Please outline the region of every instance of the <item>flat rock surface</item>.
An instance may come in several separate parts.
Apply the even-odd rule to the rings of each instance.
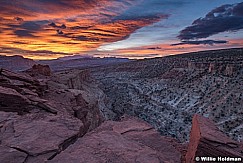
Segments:
[[[99,127],[78,140],[75,144],[72,145],[60,154],[50,161],[51,163],[62,162],[76,163],[77,162],[82,163],[86,162],[99,163],[105,162],[122,163],[132,163],[139,162],[143,163],[147,162],[152,163],[168,162],[172,163],[176,163],[180,162],[180,153],[165,139],[158,134],[151,126],[146,123],[142,121],[132,117],[128,118],[127,117],[119,122],[109,121],[105,122]]]
[[[23,152],[17,150],[9,147],[0,145],[0,161],[3,163],[11,163],[24,162],[27,157],[27,154]]]
[[[83,125],[81,121],[75,118],[57,116],[49,116],[41,114],[29,114],[22,116],[13,115],[11,112],[9,115],[0,112],[1,122],[1,128],[0,137],[1,145],[7,146],[13,149],[17,149],[27,154],[31,157],[36,157],[44,154],[51,153],[53,154],[61,151],[64,145],[69,145],[68,141],[72,139],[76,139],[79,135],[82,130]],[[2,161],[1,159],[0,162],[5,162],[4,157]],[[15,160],[18,162],[20,160]]]

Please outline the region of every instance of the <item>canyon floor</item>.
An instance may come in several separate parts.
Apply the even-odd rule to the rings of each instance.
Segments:
[[[30,69],[19,72],[12,71],[1,67],[0,74],[0,162],[7,163],[41,163],[45,162],[96,163],[157,163],[167,162],[171,163],[184,162],[195,162],[196,156],[229,157],[243,159],[243,105],[243,49],[226,49],[193,53],[114,64],[79,68],[69,70],[65,67],[61,71],[59,66],[57,71],[53,70],[47,65],[35,65]]]

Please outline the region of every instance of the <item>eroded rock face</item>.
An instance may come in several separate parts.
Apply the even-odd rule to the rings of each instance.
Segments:
[[[94,163],[107,162],[122,163],[147,162],[156,163],[165,162],[176,163],[180,162],[181,156],[180,152],[172,146],[168,140],[161,136],[148,124],[136,118],[130,117],[124,117],[120,122],[108,121],[105,122],[99,127],[78,140],[75,144],[72,145],[49,162],[54,163],[68,162],[73,163],[78,162],[83,163],[90,162]]]
[[[229,138],[218,129],[212,121],[204,117],[199,115],[195,115],[193,118],[192,126],[189,145],[186,156],[186,162],[190,163],[195,162],[195,157],[220,157],[218,156],[225,157],[239,157],[243,158],[243,149],[238,142],[234,141]]]
[[[23,93],[21,92],[26,93],[25,91],[29,90],[28,93],[42,95],[45,90],[48,89],[45,81],[41,80],[39,80],[36,78],[34,78],[29,75],[25,73],[17,73],[4,69],[0,69],[0,86],[16,89],[15,90],[22,94]]]
[[[102,90],[98,87],[98,85],[90,75],[90,72],[86,70],[71,70],[69,71],[65,71],[58,73],[55,74],[55,79],[57,79],[54,84],[52,81],[51,85],[57,89],[58,87],[59,93],[57,94],[61,95],[66,91],[72,94],[72,96],[76,99],[70,100],[75,102],[77,106],[78,107],[74,106],[73,109],[78,115],[82,112],[84,113],[88,110],[90,111],[88,112],[93,112],[92,115],[94,116],[89,116],[89,113],[87,117],[93,117],[96,121],[98,116],[101,119],[114,119],[112,118],[116,116],[115,115],[112,111],[108,109],[106,105],[107,101],[106,96]],[[55,98],[55,96],[51,96],[53,97],[47,97],[50,98]],[[82,108],[81,110],[79,109]]]
[[[79,76],[73,78],[79,80],[73,83],[73,84],[81,82],[82,86],[83,87],[75,86],[71,89],[67,83],[57,80],[59,76],[47,76],[43,79],[43,73],[41,76],[37,75],[31,76],[25,73],[15,73],[1,68],[0,81],[0,148],[2,155],[0,158],[0,162],[23,162],[27,163],[38,162],[42,163],[53,158],[67,148],[71,144],[73,143],[80,137],[99,126],[105,119],[100,110],[100,109],[105,107],[102,91],[95,86],[92,81],[87,82],[86,79]],[[68,82],[70,76],[66,75],[66,79]]]

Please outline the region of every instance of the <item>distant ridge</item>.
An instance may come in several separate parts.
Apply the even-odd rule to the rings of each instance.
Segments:
[[[11,56],[4,56],[0,55],[0,68],[3,68],[8,69],[14,71],[22,71],[30,68],[35,64],[37,63],[35,61],[31,59],[25,58],[22,56],[17,55]]]
[[[75,55],[77,56],[69,56],[60,58],[53,60],[41,60],[37,62],[40,64],[42,64],[49,65],[52,70],[54,71],[58,71],[72,69],[78,68],[79,70],[80,68],[82,69],[100,66],[112,65],[122,63],[126,63],[132,61],[134,61],[127,58],[123,58],[107,57],[103,58],[86,56],[79,56]]]

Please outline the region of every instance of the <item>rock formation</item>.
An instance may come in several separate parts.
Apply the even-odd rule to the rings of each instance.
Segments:
[[[191,131],[189,145],[186,156],[186,162],[189,163],[196,162],[199,160],[195,161],[195,157],[214,157],[212,158],[223,157],[242,158],[242,162],[243,160],[243,149],[240,145],[240,143],[232,140],[224,134],[216,127],[212,121],[206,118],[199,115],[195,115],[193,118]]]
[[[72,145],[64,151],[55,157],[50,163],[60,163],[65,162],[76,163],[74,162],[85,163],[89,162],[96,163],[100,162],[104,163],[106,162],[121,163],[133,163],[137,162],[146,163],[156,163],[165,162],[176,163],[181,162],[181,155],[179,151],[171,144],[169,140],[159,135],[151,126],[144,122],[136,118],[130,117],[124,117],[121,121],[117,122],[112,121],[108,121],[104,122],[101,126],[79,139]]]
[[[33,65],[32,68],[25,71],[26,72],[30,75],[32,76],[41,75],[46,76],[50,76],[51,74],[51,70],[49,66],[48,65],[44,65],[36,64],[37,65]]]
[[[96,87],[94,82],[91,79],[87,81],[87,79],[91,77],[83,78],[82,71],[78,70],[79,76],[70,79],[69,74],[65,78],[60,74],[56,74],[56,76],[46,76],[43,78],[46,67],[40,65],[30,71],[26,71],[23,73],[15,73],[5,69],[1,69],[0,78],[0,147],[1,151],[0,162],[23,162],[27,163],[38,162],[42,162],[50,160],[60,153],[80,137],[99,126],[105,119],[103,114],[100,110],[105,109],[105,97],[102,91]],[[64,81],[69,81],[73,79],[73,87],[71,87]],[[35,72],[33,76],[27,75],[31,72]]]

